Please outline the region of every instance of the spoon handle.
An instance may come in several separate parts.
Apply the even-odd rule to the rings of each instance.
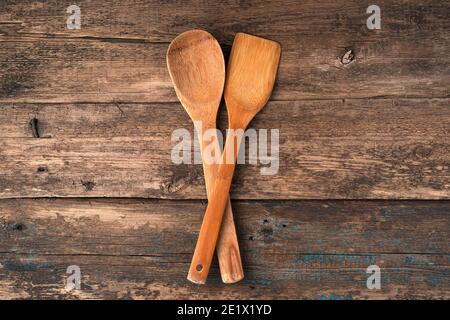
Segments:
[[[240,281],[244,276],[238,241],[235,227],[230,199],[228,197],[219,236],[217,242],[217,247],[216,247],[222,280],[225,283],[234,283]],[[216,125],[212,123],[208,125],[206,122],[194,122],[196,129],[200,146],[203,168],[208,199],[210,198],[214,185],[215,177],[219,166],[216,159],[211,156],[211,150],[215,150],[215,154],[220,154],[220,148],[216,129]],[[209,139],[203,139],[206,135]]]
[[[210,195],[208,205],[205,213],[194,253],[188,275],[188,280],[198,284],[204,284],[208,275],[222,222],[224,211],[228,202],[228,196],[232,180],[239,147],[241,136],[233,137],[228,136],[224,151],[215,178],[214,187]],[[232,256],[237,256],[237,253],[232,253]]]

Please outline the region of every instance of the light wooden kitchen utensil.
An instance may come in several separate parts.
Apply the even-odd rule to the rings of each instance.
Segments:
[[[211,159],[205,159],[205,148],[210,143],[216,144],[213,149],[218,150],[218,141],[216,131],[216,119],[223,91],[225,79],[225,66],[223,54],[219,44],[211,34],[201,30],[192,30],[183,33],[174,39],[167,50],[167,63],[170,75],[178,97],[188,114],[194,122],[200,143],[207,194],[209,199],[214,183],[214,179],[218,166],[217,161],[211,163]],[[218,259],[223,283],[233,283],[244,278],[242,265],[231,206],[228,196],[224,196],[227,198],[224,218],[217,246]],[[210,137],[212,141],[203,139],[202,133],[212,128]]]
[[[227,199],[233,175],[242,134],[252,119],[263,107],[267,102],[273,89],[281,53],[280,45],[275,42],[246,34],[238,33],[234,39],[227,70],[224,94],[228,113],[228,131],[226,143],[207,208],[203,221],[188,275],[188,279],[193,282],[203,284],[206,280],[209,271],[223,216],[223,211],[227,203]],[[241,134],[236,134],[241,130]]]

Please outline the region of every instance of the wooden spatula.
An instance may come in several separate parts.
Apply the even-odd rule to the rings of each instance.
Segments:
[[[281,52],[280,45],[275,42],[246,34],[238,33],[234,41],[227,70],[225,89],[224,93],[228,114],[228,123],[229,129],[225,147],[215,181],[214,186],[203,221],[188,275],[190,281],[201,284],[205,283],[210,267],[222,220],[224,208],[225,208],[232,179],[242,134],[254,116],[261,110],[268,100],[271,94],[275,80]],[[241,134],[236,134],[241,129]]]
[[[205,148],[210,143],[215,144],[212,149],[219,150],[216,132],[216,118],[222,95],[225,79],[225,67],[223,53],[216,39],[210,34],[201,30],[192,30],[183,33],[174,39],[167,50],[167,65],[178,97],[188,114],[194,122],[200,143],[207,194],[209,199],[213,187],[214,179],[218,166],[217,162],[212,162],[213,159],[205,159]],[[218,257],[222,279],[226,283],[235,283],[243,278],[243,271],[231,206],[228,199],[225,211],[225,216],[217,246]],[[202,132],[211,129],[209,137],[212,141],[205,141],[202,136]]]

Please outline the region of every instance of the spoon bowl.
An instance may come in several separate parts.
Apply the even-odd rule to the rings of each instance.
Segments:
[[[221,99],[223,91],[225,79],[225,65],[222,50],[216,39],[212,35],[205,31],[199,30],[192,30],[183,33],[176,37],[169,46],[167,53],[167,63],[170,76],[174,85],[177,96],[184,107],[193,120],[204,119],[207,115],[209,120],[215,120]]]

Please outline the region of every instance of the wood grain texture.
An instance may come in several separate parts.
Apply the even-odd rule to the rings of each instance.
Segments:
[[[253,201],[238,201],[233,203],[247,278],[232,286],[221,284],[217,266],[213,267],[208,285],[200,287],[188,283],[185,276],[205,205],[198,201],[142,200],[123,199],[12,199],[0,201],[0,298],[110,298],[157,299],[235,298],[287,299],[310,298],[314,299],[385,298],[401,299],[410,298],[449,298],[450,249],[448,239],[450,229],[450,201]],[[67,266],[76,264],[82,268],[82,291],[68,292],[64,287]],[[382,269],[382,288],[379,292],[366,289],[366,267],[377,263]]]
[[[382,30],[371,31],[366,29],[367,3],[356,0],[188,1],[127,0],[107,3],[89,0],[78,0],[82,15],[82,30],[72,31],[65,27],[69,2],[61,0],[0,0],[0,198],[32,198],[0,200],[0,298],[124,298],[142,299],[213,298],[305,299],[428,298],[450,299],[449,201],[330,201],[281,201],[285,199],[450,199],[450,93],[450,7],[446,0],[377,1],[382,15]],[[262,165],[238,165],[230,196],[258,201],[233,201],[246,275],[245,281],[234,286],[221,285],[216,263],[206,287],[200,288],[188,283],[185,278],[206,201],[185,200],[98,199],[94,197],[126,197],[184,199],[206,199],[201,165],[175,165],[170,162],[170,135],[175,128],[187,128],[192,133],[191,122],[178,103],[164,61],[169,42],[181,32],[194,28],[206,29],[218,39],[227,56],[236,32],[245,32],[281,42],[283,53],[273,99],[251,124],[251,128],[280,129],[280,167],[277,176],[261,176]],[[67,265],[80,264],[83,276],[83,291],[67,292],[64,288]],[[382,291],[366,290],[366,266],[376,263],[382,267]],[[83,197],[87,199],[35,199],[31,197]],[[221,129],[227,127],[223,111],[219,121]]]
[[[367,100],[284,102],[270,102],[253,121],[250,126],[255,129],[280,129],[279,170],[276,175],[261,176],[260,169],[269,165],[238,165],[231,193],[231,198],[250,199],[348,198],[353,199],[407,198],[416,199],[448,199],[450,195],[450,151],[449,140],[450,116],[448,99],[379,99]],[[187,128],[193,136],[191,121],[179,104],[15,104],[3,106],[0,115],[0,197],[66,197],[139,197],[185,199],[206,199],[201,165],[177,165],[170,162],[171,149],[177,142],[171,142],[172,131],[177,128]],[[36,118],[39,137],[34,139],[30,122]],[[223,112],[220,117],[219,128],[227,127]]]
[[[446,2],[417,0],[404,2],[381,1],[377,3],[382,9],[382,30],[372,31],[366,28],[367,4],[356,0],[345,1],[345,5],[338,1],[233,1],[183,3],[154,1],[124,1],[106,6],[102,3],[87,1],[77,2],[82,11],[82,30],[68,30],[65,26],[68,15],[64,14],[68,3],[61,1],[3,1],[0,12],[0,102],[166,102],[176,100],[164,62],[165,53],[169,42],[179,33],[194,28],[202,28],[212,33],[228,52],[236,32],[244,32],[279,41],[283,49],[278,80],[273,99],[282,100],[389,97],[449,97],[449,71],[450,23],[448,19],[450,8]],[[348,51],[350,59],[342,59]]]
[[[129,39],[139,39],[157,42],[168,42],[187,29],[196,27],[202,29],[207,29],[218,34],[218,40],[233,40],[236,32],[262,33],[283,38],[293,38],[289,31],[310,36],[350,36],[349,32],[353,32],[360,39],[372,33],[365,24],[368,15],[366,11],[368,4],[355,0],[346,1],[345,6],[339,1],[324,0],[320,1],[308,0],[300,2],[293,0],[253,0],[236,2],[232,0],[201,2],[193,0],[165,2],[156,0],[129,0],[108,3],[108,7],[96,1],[84,0],[76,1],[82,12],[82,29],[75,32],[66,28],[66,21],[68,16],[65,12],[70,2],[57,0],[52,1],[36,0],[10,0],[1,4],[0,18],[4,25],[2,30],[3,34],[49,37],[54,36],[86,36],[106,38],[116,34],[118,38]],[[380,0],[378,4],[383,11],[383,28],[373,34],[379,38],[388,35],[401,38],[400,31],[407,31],[414,35],[436,36],[427,33],[431,28],[438,32],[445,31],[450,22],[447,20],[448,6],[440,1],[430,0],[392,1]]]

